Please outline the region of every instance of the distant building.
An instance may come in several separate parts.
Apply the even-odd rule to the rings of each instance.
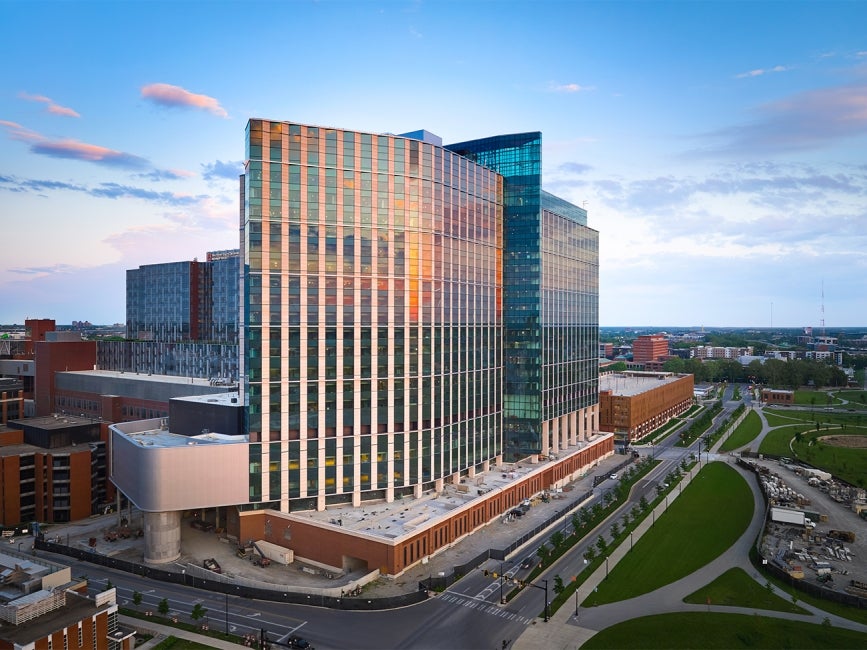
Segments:
[[[131,340],[98,340],[96,344],[97,366],[99,370],[208,379],[216,379],[237,383],[239,379],[239,343],[178,342]]]
[[[669,352],[669,346],[667,338],[661,334],[655,334],[653,335],[642,335],[633,341],[633,355],[632,362],[639,364],[644,364],[662,359],[668,356]]]
[[[236,343],[238,339],[239,297],[239,250],[209,252],[207,261],[201,262],[196,260],[147,265],[127,271],[126,293],[127,339],[152,340],[173,343],[189,341],[221,342]]]
[[[600,342],[599,347],[599,357],[602,358],[612,359],[614,355],[614,347],[612,343]]]
[[[0,424],[4,424],[10,419],[25,418],[25,407],[23,387],[23,382],[18,379],[12,378],[0,377]]]
[[[764,404],[771,405],[790,405],[794,404],[794,391],[789,390],[771,389],[762,389],[761,395],[761,399]]]
[[[108,422],[121,422],[164,417],[168,417],[170,400],[174,398],[201,395],[217,395],[237,388],[237,384],[230,381],[140,373],[129,373],[99,370],[60,372],[55,374],[55,402],[53,412],[62,414],[66,413],[104,420]]]
[[[690,358],[707,359],[736,359],[739,357],[753,355],[753,346],[741,347],[701,346],[697,346],[690,349]]]
[[[688,410],[693,402],[694,375],[681,375],[670,373],[627,372],[606,374],[600,377],[600,430],[614,432],[617,442],[630,443],[641,439],[676,416]]]

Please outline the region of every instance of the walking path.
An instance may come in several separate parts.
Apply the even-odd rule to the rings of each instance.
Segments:
[[[713,561],[689,575],[652,592],[623,601],[590,608],[580,608],[576,619],[575,611],[570,606],[564,606],[551,616],[548,623],[538,621],[524,632],[513,644],[513,650],[534,650],[541,647],[551,650],[570,650],[579,648],[600,630],[631,618],[675,612],[705,612],[753,614],[819,624],[827,617],[833,626],[867,633],[867,626],[823,611],[802,602],[798,605],[809,611],[806,615],[739,607],[688,604],[683,602],[683,598],[711,582],[728,569],[739,567],[764,586],[763,580],[749,561],[749,550],[755,543],[764,523],[765,506],[763,497],[752,472],[733,465],[744,477],[751,489],[754,499],[754,516],[748,528],[734,545]],[[577,602],[583,602],[605,577],[606,567],[600,566],[578,590]],[[610,556],[609,563],[614,566],[629,550],[622,543]],[[633,533],[639,539],[651,526],[650,519],[646,518]],[[790,595],[774,586],[774,592],[788,601]],[[692,472],[683,479],[685,488],[694,475]],[[724,460],[726,458],[712,456],[712,459]]]

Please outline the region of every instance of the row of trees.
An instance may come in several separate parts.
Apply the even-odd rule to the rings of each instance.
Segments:
[[[785,361],[774,359],[768,359],[763,362],[755,360],[745,367],[738,360],[719,360],[681,359],[677,358],[666,361],[663,366],[664,371],[687,374],[693,374],[696,382],[715,382],[725,380],[731,382],[745,382],[752,381],[778,388],[788,388],[795,389],[809,384],[818,388],[829,387],[846,387],[849,378],[839,367],[820,361],[801,359]]]

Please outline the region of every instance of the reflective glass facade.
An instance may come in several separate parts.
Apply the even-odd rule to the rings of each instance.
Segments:
[[[486,138],[447,146],[451,150],[500,173],[504,178],[504,386],[503,405],[504,457],[511,461],[559,447],[558,436],[569,437],[595,429],[598,412],[598,233],[586,226],[586,211],[541,189],[541,133],[531,132]]]
[[[478,466],[501,453],[503,304],[503,176],[429,141],[264,120],[249,120],[246,135],[246,168],[241,194],[244,271],[242,357],[247,424],[250,440],[250,500],[286,511],[418,493],[445,478]]]
[[[153,340],[169,343],[195,341],[222,343],[236,343],[238,339],[239,303],[239,250],[221,251],[219,255],[209,253],[209,261],[187,261],[148,265],[127,271],[126,290],[126,314],[127,338]]]

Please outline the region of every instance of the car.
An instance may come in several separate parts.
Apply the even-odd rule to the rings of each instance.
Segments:
[[[618,478],[618,474],[616,473],[612,473],[609,478],[613,480],[615,480]]]
[[[520,508],[516,508],[512,510],[509,513],[515,517],[522,517],[524,514],[524,510],[523,512]]]
[[[213,558],[206,558],[203,562],[203,567],[218,574],[222,573],[221,567],[217,561]]]
[[[287,645],[291,648],[295,648],[303,650],[312,650],[310,643],[305,639],[301,637],[295,636],[291,636],[287,641]]]
[[[529,569],[533,567],[535,563],[535,559],[531,556],[528,556],[528,557],[524,559],[520,565],[522,569]]]

